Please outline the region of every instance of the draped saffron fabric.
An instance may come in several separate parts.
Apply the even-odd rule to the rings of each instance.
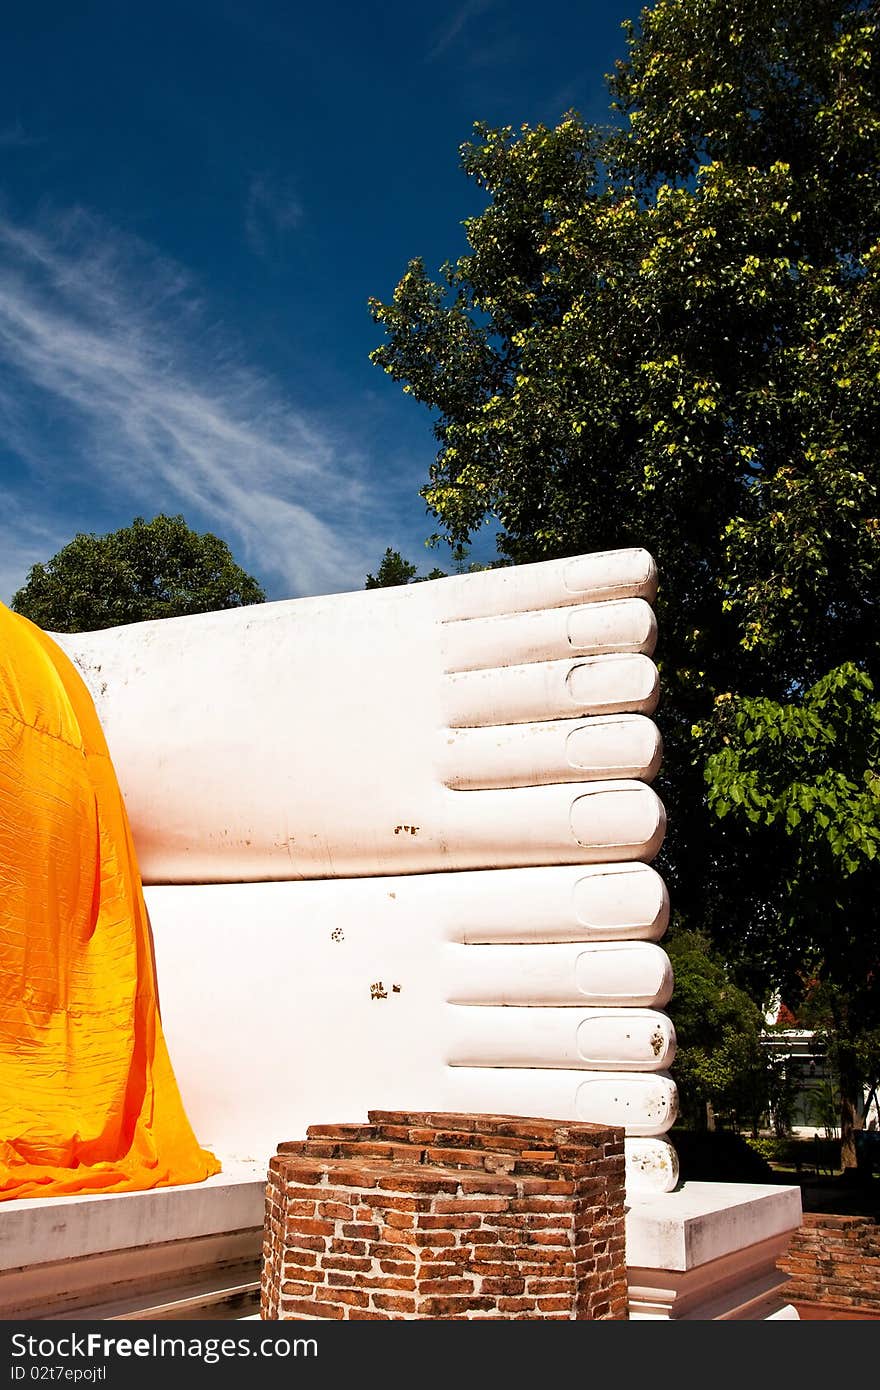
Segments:
[[[93,702],[74,666],[51,637],[0,603],[0,1199],[129,1191],[201,1181],[221,1168],[215,1156],[199,1146],[184,1111],[161,1027],[150,926],[126,810]]]

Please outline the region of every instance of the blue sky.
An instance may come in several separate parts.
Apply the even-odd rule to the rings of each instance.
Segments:
[[[595,121],[609,118],[605,75],[626,49],[620,22],[639,13],[636,4],[511,0],[303,5],[272,0],[73,0],[5,7],[0,90],[0,599],[7,603],[33,563],[47,559],[79,531],[102,533],[159,512],[182,513],[191,527],[218,533],[273,599],[359,589],[389,544],[426,569],[449,558],[423,545],[434,524],[418,494],[436,450],[429,415],[367,359],[382,338],[367,309],[368,296],[389,297],[411,257],[421,254],[431,272],[466,249],[461,222],[485,204],[458,168],[458,149],[478,119],[496,124],[555,123],[570,106]],[[478,559],[495,554],[489,534],[472,551]]]

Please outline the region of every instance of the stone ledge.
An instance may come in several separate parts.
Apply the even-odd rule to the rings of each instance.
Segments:
[[[689,1183],[672,1193],[655,1195],[626,1203],[627,1261],[631,1317],[774,1318],[795,1316],[768,1284],[768,1257],[782,1248],[801,1222],[800,1189],[752,1184]],[[151,1271],[154,1279],[164,1255],[147,1253],[161,1245],[182,1265],[185,1257],[171,1251],[169,1242],[199,1242],[240,1232],[253,1233],[247,1248],[259,1252],[265,1210],[266,1170],[263,1164],[227,1159],[223,1171],[204,1183],[132,1193],[12,1201],[0,1204],[0,1267],[15,1281],[15,1270],[31,1271],[27,1292],[36,1297],[41,1264],[50,1283],[61,1276],[65,1261],[78,1261],[83,1284],[92,1283],[85,1266],[94,1262],[94,1274],[108,1285]],[[705,1296],[698,1295],[701,1278]]]
[[[266,1175],[265,1166],[230,1159],[221,1172],[200,1183],[134,1192],[17,1200],[0,1203],[0,1270],[19,1269],[116,1251],[263,1227]]]
[[[629,1314],[632,1319],[663,1318],[679,1320],[765,1320],[778,1314],[786,1304],[782,1281],[776,1262],[788,1244],[789,1236],[786,1232],[685,1271],[641,1268],[627,1264]]]
[[[687,1182],[675,1191],[627,1201],[626,1219],[627,1265],[640,1268],[686,1272],[779,1235],[793,1234],[803,1220],[800,1187],[741,1183]]]

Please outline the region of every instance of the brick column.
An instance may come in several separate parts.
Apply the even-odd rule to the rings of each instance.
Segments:
[[[311,1125],[306,1140],[281,1144],[269,1165],[260,1310],[263,1319],[626,1319],[627,1313],[624,1225],[624,1146],[622,1128],[505,1116],[370,1111],[367,1125]]]

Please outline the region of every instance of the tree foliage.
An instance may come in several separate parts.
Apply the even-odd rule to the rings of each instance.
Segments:
[[[760,1043],[765,1023],[760,1007],[732,981],[730,972],[704,933],[687,930],[673,933],[666,944],[675,975],[675,990],[668,1010],[675,1024],[678,1046],[675,1068],[682,1117],[697,1129],[705,1124],[708,1105],[716,1112],[737,1116],[737,1122],[756,1129],[771,1107],[773,1081],[769,1055]]]
[[[404,558],[400,552],[387,547],[375,575],[367,574],[365,589],[394,587],[411,583],[448,577],[448,572],[435,566],[426,574],[420,576],[416,565]],[[456,573],[472,573],[505,565],[508,561],[500,560],[489,564],[468,560],[468,545],[456,544],[451,547],[451,557]]]
[[[417,567],[403,558],[401,554],[389,547],[386,550],[375,575],[371,574],[366,575],[365,589],[392,587],[408,584],[417,576]]]
[[[145,620],[212,611],[263,602],[266,596],[258,582],[235,563],[226,543],[211,533],[199,533],[189,528],[182,517],[159,514],[149,522],[138,516],[130,526],[104,535],[80,533],[48,562],[32,566],[24,585],[13,597],[11,607],[47,631],[65,632],[88,631]]]
[[[627,52],[609,81],[615,119],[601,130],[568,113],[558,125],[496,129],[480,124],[461,150],[462,169],[486,195],[485,210],[465,223],[468,250],[433,279],[414,258],[389,301],[371,300],[372,315],[386,334],[372,359],[433,413],[439,450],[422,493],[445,535],[458,544],[494,518],[501,556],[517,562],[643,544],[656,555],[661,581],[657,602],[666,761],[660,789],[671,826],[662,860],[679,921],[705,925],[756,988],[837,970],[839,923],[850,921],[848,981],[868,972],[872,935],[857,932],[874,866],[876,742],[853,731],[839,765],[812,724],[834,702],[833,728],[880,679],[880,179],[880,11],[876,0],[657,0],[627,32]],[[748,746],[761,815],[719,815],[740,775],[729,759]],[[832,916],[808,909],[819,898],[839,904]],[[728,701],[750,725],[733,728]]]
[[[426,576],[418,576],[417,566],[403,557],[400,552],[388,547],[385,551],[375,576],[369,573],[366,578],[365,588],[369,589],[399,586],[425,579],[445,577],[446,572],[434,567]]]
[[[820,1032],[841,1083],[843,1149],[855,1166],[854,1128],[858,1126],[860,1083],[880,1072],[880,710],[869,675],[846,663],[785,703],[761,697],[718,698],[705,771],[709,804],[718,818],[733,820],[748,828],[755,856],[761,855],[764,882],[775,880],[778,905],[775,977],[789,1001],[798,1003],[799,1022]]]

